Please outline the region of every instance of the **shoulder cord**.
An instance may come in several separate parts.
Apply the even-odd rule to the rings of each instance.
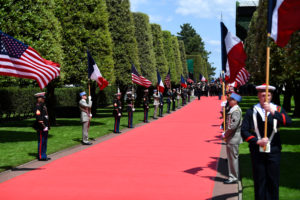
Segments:
[[[257,120],[257,111],[255,107],[253,110],[253,120],[256,134],[258,139],[262,139],[261,138],[258,127]],[[269,137],[270,142],[271,142],[274,136],[277,131],[277,120],[275,119],[273,119],[273,129],[270,139]]]

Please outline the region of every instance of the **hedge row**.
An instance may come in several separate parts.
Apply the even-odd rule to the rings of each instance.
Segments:
[[[39,88],[28,88],[10,87],[5,88],[0,88],[0,112],[5,114],[12,113],[23,114],[32,112],[36,101],[34,94],[38,92],[41,92]],[[56,88],[55,91],[55,102],[54,100],[55,113],[57,117],[78,117],[79,111],[78,107],[78,103],[80,99],[79,93],[86,89],[82,87],[76,87],[74,88]],[[106,88],[102,91],[97,90],[97,93],[93,97],[93,103],[95,106],[100,105],[107,105],[112,103],[113,99],[113,95],[116,91],[116,86],[112,86]]]

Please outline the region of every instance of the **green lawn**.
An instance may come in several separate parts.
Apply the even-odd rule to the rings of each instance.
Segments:
[[[1,122],[0,127],[0,172],[7,170],[35,159],[37,152],[37,137],[36,133],[31,126],[32,126],[34,119],[28,119],[28,120],[13,122]],[[52,127],[49,132],[48,147],[47,154],[50,154],[72,146],[80,144],[82,137],[82,132],[81,134],[82,127],[79,118],[57,118],[57,125]],[[96,117],[92,119],[89,134],[89,138],[97,138],[113,131],[114,123],[114,119],[112,113],[112,106],[98,109]],[[142,108],[137,108],[134,113],[133,124],[143,123],[144,114]],[[128,121],[127,112],[123,112],[123,116],[121,119],[120,129],[126,128]],[[153,108],[152,104],[149,113],[149,119],[153,117]],[[164,107],[164,114],[167,110],[167,105],[165,102]]]
[[[281,160],[280,183],[280,200],[296,200],[300,199],[300,182],[299,184],[300,176],[300,118],[293,118],[292,126],[288,127],[284,127],[280,128],[280,133],[282,144],[282,156]],[[250,156],[247,142],[240,145],[240,167],[243,189],[243,200],[254,200],[254,190],[252,176],[252,172]],[[243,113],[254,104],[258,102],[257,97],[243,97],[243,101],[240,105],[243,111]],[[293,113],[289,113],[290,116]]]

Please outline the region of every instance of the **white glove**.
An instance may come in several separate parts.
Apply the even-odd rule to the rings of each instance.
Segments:
[[[91,101],[92,100],[91,96],[88,96],[88,100]]]
[[[222,101],[221,106],[224,107],[226,106],[227,101]]]
[[[134,113],[135,109],[135,108],[133,108],[132,110]]]
[[[46,127],[42,130],[44,131],[48,131],[48,127]]]
[[[118,113],[118,116],[121,116],[121,113]]]
[[[90,112],[90,117],[92,117],[92,114]]]
[[[225,137],[225,132],[223,132],[222,135],[222,139],[226,138]]]

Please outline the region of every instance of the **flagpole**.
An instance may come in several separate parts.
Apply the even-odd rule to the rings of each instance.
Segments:
[[[88,84],[89,96],[91,96],[90,93],[91,93],[90,84],[90,79],[88,79]]]
[[[270,44],[269,46],[270,40],[270,33],[268,33],[267,38],[267,46],[266,63],[266,97],[265,102],[268,103],[270,102],[268,102],[269,90],[269,72],[270,74],[269,70],[270,66],[269,67],[270,63]],[[264,134],[264,138],[267,138],[267,130],[268,122],[267,118],[268,118],[267,112],[265,112],[265,119]],[[266,151],[266,146],[264,146],[264,151]]]
[[[225,86],[224,75],[224,71],[222,71],[222,80],[223,78],[222,83],[222,89],[223,101],[225,101]],[[226,115],[225,110],[225,105],[223,108],[223,127],[224,133],[226,130],[225,124],[226,125],[225,119]]]

